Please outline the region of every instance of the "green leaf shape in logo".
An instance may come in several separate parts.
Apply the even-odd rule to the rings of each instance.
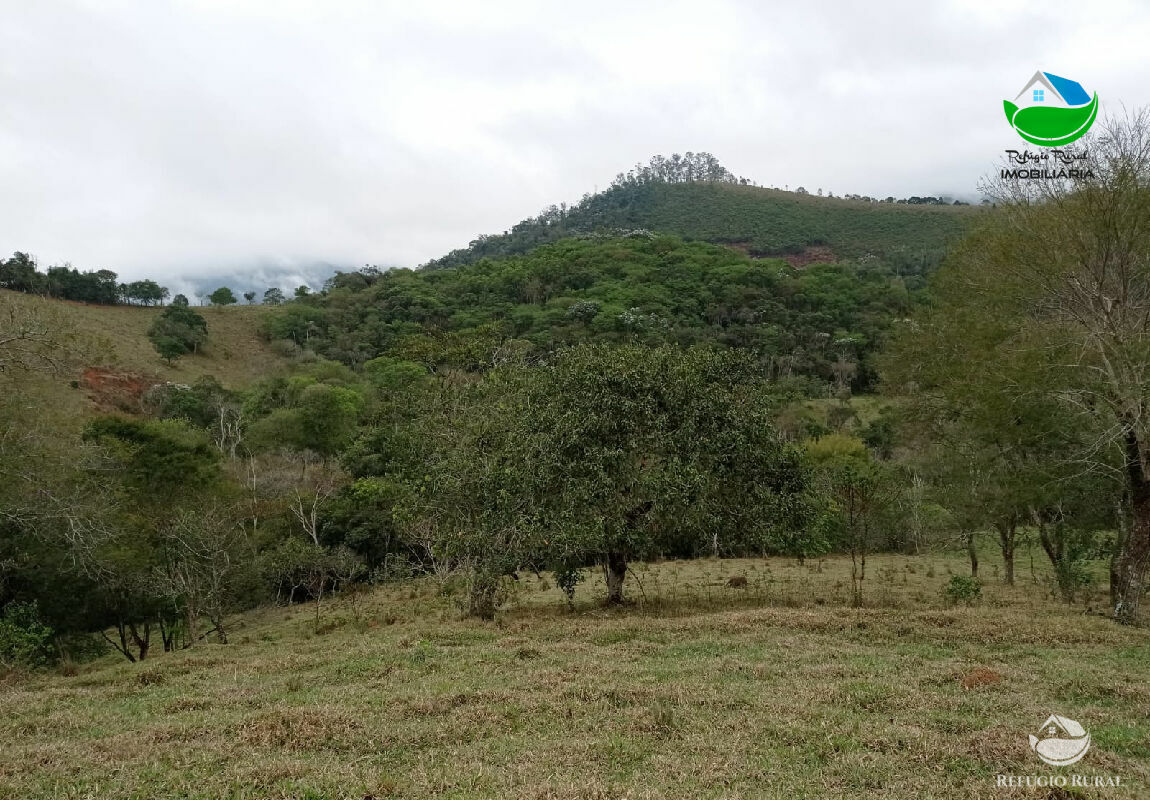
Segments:
[[[1099,100],[1096,92],[1089,104],[1082,106],[1070,108],[1035,106],[1020,109],[1011,101],[1004,101],[1004,109],[1009,122],[1019,135],[1027,141],[1040,146],[1051,147],[1059,147],[1077,140],[1089,130],[1097,115]]]

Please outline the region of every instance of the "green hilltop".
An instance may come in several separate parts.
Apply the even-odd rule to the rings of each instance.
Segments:
[[[879,258],[893,267],[933,268],[940,262],[948,242],[961,235],[979,210],[973,207],[914,202],[933,198],[911,198],[909,203],[825,197],[764,188],[728,181],[623,180],[602,193],[587,196],[574,207],[554,206],[500,234],[479,237],[467,246],[428,263],[431,269],[465,265],[486,257],[495,258],[526,253],[535,247],[574,235],[644,229],[713,243],[736,246],[754,257],[800,254],[809,248],[826,248],[822,258]]]

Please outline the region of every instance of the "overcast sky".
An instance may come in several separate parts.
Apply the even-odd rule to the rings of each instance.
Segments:
[[[0,0],[0,253],[29,250],[45,265],[66,260],[81,268],[112,268],[126,277],[154,276],[177,286],[182,278],[263,270],[302,274],[309,264],[414,266],[562,201],[573,202],[654,153],[708,150],[734,172],[763,184],[876,195],[949,194],[968,197],[1005,148],[1024,145],[1007,125],[1002,108],[1038,68],[1080,81],[1109,108],[1150,104],[1150,4],[1143,2],[720,2],[357,2],[322,1],[76,2]]]

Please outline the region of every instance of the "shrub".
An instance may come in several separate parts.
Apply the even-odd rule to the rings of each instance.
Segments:
[[[0,665],[9,668],[15,667],[36,668],[46,666],[54,660],[55,654],[52,644],[54,634],[53,630],[41,621],[36,603],[10,603],[0,616]]]
[[[979,600],[981,595],[981,581],[973,577],[954,575],[944,589],[944,593],[950,605],[964,604],[970,605]]]
[[[578,584],[584,580],[584,575],[580,569],[573,567],[563,567],[555,570],[555,577],[556,583],[563,592],[566,597],[569,607],[573,608],[576,588]]]

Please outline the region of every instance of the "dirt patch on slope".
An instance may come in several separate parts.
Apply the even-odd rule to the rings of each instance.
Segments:
[[[753,259],[779,259],[787,261],[791,266],[800,269],[814,263],[834,263],[837,259],[832,250],[828,246],[822,245],[807,246],[799,253],[767,254],[752,251],[750,244],[746,242],[737,242],[727,245],[731,248]]]
[[[139,412],[141,399],[148,390],[161,382],[158,378],[138,373],[121,371],[100,367],[88,367],[83,372],[80,379],[80,387],[86,391],[89,400],[100,410],[107,411]]]

